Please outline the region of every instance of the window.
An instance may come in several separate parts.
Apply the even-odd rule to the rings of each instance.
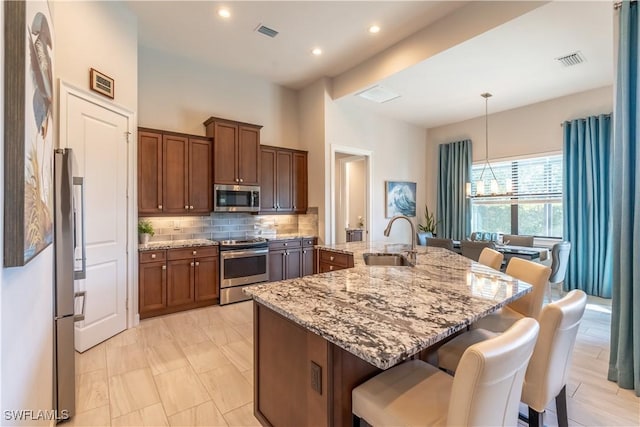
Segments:
[[[499,232],[509,234],[533,235],[543,237],[563,237],[562,175],[562,155],[549,156],[491,163],[500,188],[505,188],[507,178],[512,180],[512,194],[505,196],[489,196],[473,198],[471,203],[472,231]],[[472,166],[472,189],[475,193],[476,182],[480,179],[485,162]],[[483,178],[485,188],[490,188],[491,172],[486,169]]]

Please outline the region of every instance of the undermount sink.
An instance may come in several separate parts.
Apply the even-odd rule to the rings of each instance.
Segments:
[[[371,266],[413,266],[409,260],[404,256],[400,254],[380,254],[365,253],[363,256],[365,264]]]

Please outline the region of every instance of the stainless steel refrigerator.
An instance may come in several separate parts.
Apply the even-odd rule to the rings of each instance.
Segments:
[[[86,277],[86,262],[83,223],[84,185],[82,178],[73,176],[73,154],[71,149],[57,149],[54,153],[54,227],[55,266],[54,297],[54,391],[54,407],[59,422],[72,417],[75,412],[75,370],[74,321],[84,320],[84,293],[75,292],[74,281]],[[82,299],[82,306],[81,314],[75,314],[76,298]]]

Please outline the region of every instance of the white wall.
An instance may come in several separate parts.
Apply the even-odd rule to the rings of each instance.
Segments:
[[[262,125],[261,144],[299,148],[297,92],[266,81],[262,79],[223,68],[217,68],[147,48],[141,47],[139,51],[139,126],[148,127],[200,135],[206,134],[203,122],[211,116],[219,117]]]
[[[611,112],[613,108],[613,87],[608,86],[588,91],[489,115],[489,160],[504,158],[535,155],[562,151],[563,137],[561,123],[567,120]],[[484,116],[435,128],[428,129],[428,153],[427,162],[428,178],[432,186],[428,205],[435,210],[437,186],[437,156],[439,144],[466,139],[471,139],[473,143],[473,162],[479,162],[485,160],[485,123]],[[491,101],[489,101],[489,111],[491,111]]]
[[[364,159],[348,161],[346,167],[347,171],[348,203],[348,216],[347,220],[350,228],[358,228],[358,216],[366,217],[366,163]]]
[[[22,409],[44,410],[52,408],[53,354],[53,249],[51,245],[24,267],[3,269],[0,278],[0,309],[2,334],[0,342],[1,380],[1,410]],[[137,107],[137,27],[135,18],[120,4],[108,2],[57,2],[50,2],[54,27],[55,76],[84,89],[88,88],[89,68],[93,67],[116,79],[116,101],[134,111]],[[3,425],[13,423],[3,418]]]

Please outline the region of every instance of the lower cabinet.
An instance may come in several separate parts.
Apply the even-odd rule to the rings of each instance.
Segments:
[[[189,309],[216,303],[219,297],[219,277],[218,273],[219,265],[218,248],[214,246],[190,248],[172,249],[164,251],[150,251],[140,253],[139,270],[139,312],[141,318],[150,317]]]
[[[278,281],[302,277],[307,275],[314,274],[314,251],[315,239],[303,239],[298,238],[294,239],[278,240],[269,242],[269,273],[270,281]]]
[[[318,261],[319,259],[318,273],[322,273],[354,267],[354,260],[353,255],[343,253],[324,249],[318,249]]]

